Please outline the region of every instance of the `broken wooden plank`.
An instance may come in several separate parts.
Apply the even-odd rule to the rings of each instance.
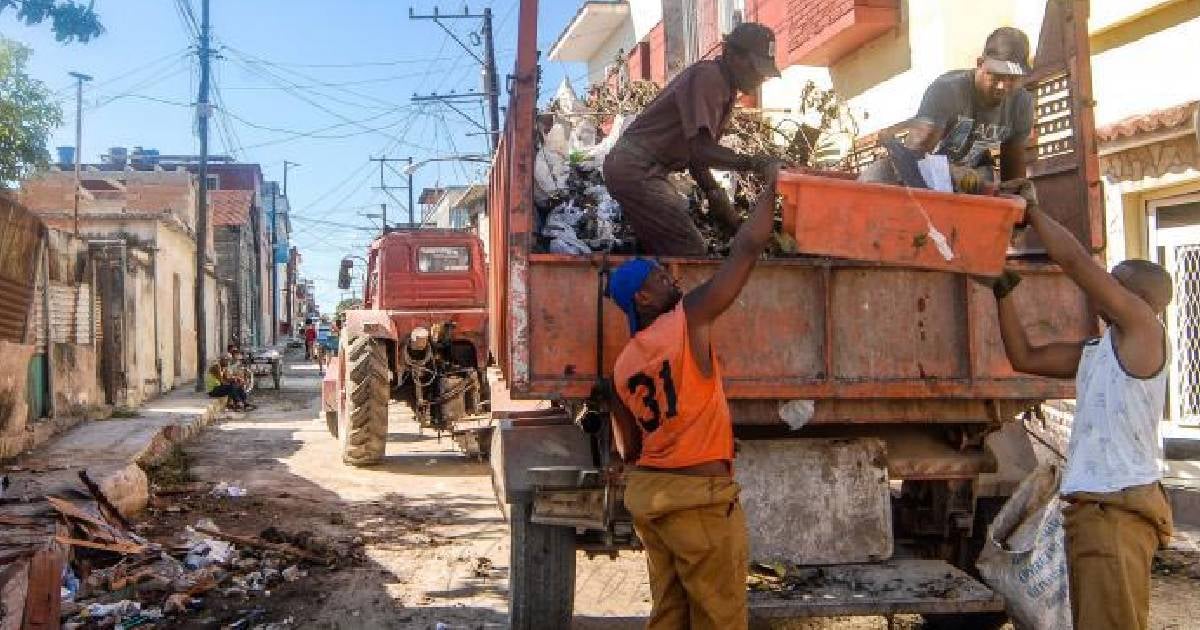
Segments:
[[[124,554],[136,554],[144,552],[149,548],[145,545],[142,545],[130,542],[105,543],[73,538],[61,535],[55,535],[54,540],[62,544],[80,547],[84,547]]]
[[[60,547],[52,544],[36,552],[30,560],[28,575],[28,582],[22,630],[50,630],[60,628],[60,618],[62,566],[65,559],[65,553]]]
[[[256,537],[235,535],[200,527],[194,527],[195,531],[226,541],[255,548],[273,551],[318,562],[325,563],[326,559],[288,544],[272,543]]]

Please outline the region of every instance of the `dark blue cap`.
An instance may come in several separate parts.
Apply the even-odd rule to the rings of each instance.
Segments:
[[[637,333],[639,326],[637,311],[634,296],[638,292],[653,269],[659,268],[658,263],[652,260],[643,258],[635,258],[620,265],[610,273],[607,288],[607,294],[622,310],[626,314],[630,327],[631,336]]]

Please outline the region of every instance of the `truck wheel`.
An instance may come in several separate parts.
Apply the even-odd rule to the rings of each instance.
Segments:
[[[338,428],[338,415],[336,411],[324,411],[323,414],[328,431],[332,437],[337,438],[339,433]]]
[[[567,628],[571,626],[575,580],[576,558],[574,532],[571,528],[531,523],[532,504],[518,501],[510,506],[510,621],[512,630],[538,630],[546,628]]]
[[[342,458],[345,463],[356,466],[374,464],[381,460],[385,451],[388,417],[389,390],[390,386],[386,350],[381,341],[368,336],[361,336],[350,340],[346,347],[345,404],[344,414],[340,414],[338,432],[342,448]]]

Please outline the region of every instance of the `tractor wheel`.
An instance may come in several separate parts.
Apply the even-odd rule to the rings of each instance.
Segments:
[[[571,625],[575,584],[576,556],[574,531],[571,527],[552,526],[533,523],[531,519],[532,505],[528,502],[516,502],[510,505],[510,621],[512,630],[539,630],[545,628],[567,628]]]
[[[349,341],[346,346],[345,377],[345,407],[339,415],[338,435],[341,443],[343,461],[347,464],[358,466],[378,463],[384,455],[388,422],[388,408],[390,383],[386,349],[382,342],[369,336],[360,336]]]
[[[338,425],[338,415],[337,411],[324,411],[323,414],[327,428],[331,436],[337,438],[339,434]]]

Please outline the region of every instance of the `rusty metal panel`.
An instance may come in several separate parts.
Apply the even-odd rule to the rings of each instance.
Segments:
[[[1072,382],[1014,374],[1008,366],[995,326],[994,299],[970,280],[957,274],[879,267],[848,261],[817,259],[774,259],[760,262],[739,300],[714,326],[714,347],[725,368],[726,390],[731,399],[814,400],[986,399],[1033,400],[1074,396]],[[595,377],[595,298],[600,258],[536,254],[530,256],[528,287],[521,290],[529,304],[519,310],[510,299],[511,315],[528,316],[528,338],[522,341],[529,360],[531,380],[523,387],[512,386],[514,398],[579,398],[587,396]],[[1077,289],[1054,266],[1042,263],[1019,263],[1014,265],[1030,279],[1021,299],[1056,307],[1043,334],[1084,335],[1094,324]],[[624,316],[607,300],[604,305],[606,370],[610,372],[616,357],[629,338]],[[686,290],[705,280],[716,270],[719,260],[672,259],[666,262]],[[618,265],[623,258],[613,257],[608,264]]]
[[[1091,81],[1090,56],[1087,27],[1088,0],[1048,0],[1037,47],[1032,75],[1026,85],[1033,96],[1035,110],[1033,139],[1026,152],[1029,176],[1035,182],[1040,200],[1053,200],[1043,208],[1072,232],[1095,252],[1101,251],[1105,244],[1103,195],[1100,186]],[[1029,233],[1023,248],[1033,249],[1041,248],[1033,234]]]
[[[28,325],[31,318],[31,304],[35,280],[39,270],[39,253],[45,232],[42,222],[34,215],[6,195],[0,194],[0,340],[16,343],[27,343]]]
[[[833,370],[836,378],[889,380],[900,379],[961,378],[967,377],[964,278],[953,274],[887,269],[847,269],[834,272],[831,298],[831,312],[838,314],[833,320]]]
[[[752,561],[765,563],[790,562],[805,565],[817,565],[888,560],[893,554],[892,522],[885,443],[878,439],[812,439],[749,441],[739,441],[736,479],[742,487],[740,497],[746,516]]]

